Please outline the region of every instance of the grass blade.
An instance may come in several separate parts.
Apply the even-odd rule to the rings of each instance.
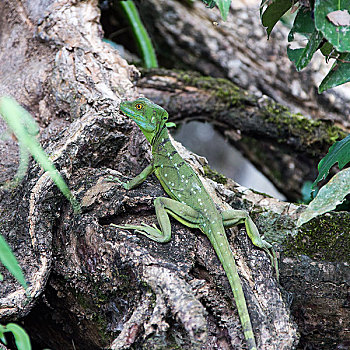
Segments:
[[[141,20],[137,9],[135,5],[131,0],[121,1],[119,2],[125,14],[128,19],[140,50],[143,58],[144,64],[146,68],[157,68],[158,64],[155,52],[150,38]]]
[[[13,99],[8,97],[2,97],[0,100],[0,113],[4,119],[7,125],[16,137],[19,143],[19,147],[23,147],[31,153],[33,157],[45,171],[46,171],[57,186],[64,195],[71,203],[75,213],[80,212],[80,208],[78,203],[72,194],[64,180],[52,163],[38,141],[32,133],[32,130],[28,130],[28,120],[33,119],[30,114]]]
[[[0,260],[2,263],[17,280],[25,289],[27,288],[27,284],[23,273],[18,263],[18,262],[11,249],[2,235],[0,233]]]

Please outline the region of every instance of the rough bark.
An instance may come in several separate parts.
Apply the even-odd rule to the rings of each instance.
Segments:
[[[39,347],[88,349],[105,348],[172,348],[180,345],[183,349],[204,348],[242,349],[244,343],[230,288],[213,250],[205,237],[173,221],[173,240],[167,245],[157,244],[137,235],[110,227],[109,223],[140,222],[154,223],[153,199],[164,193],[156,179],[152,177],[137,189],[126,193],[115,183],[107,181],[108,176],[136,175],[150,160],[150,150],[139,130],[117,111],[121,98],[133,98],[138,95],[130,83],[139,73],[129,65],[109,46],[102,42],[97,1],[28,1],[23,4],[8,0],[1,3],[0,42],[0,94],[12,95],[35,116],[41,126],[41,142],[81,203],[83,214],[76,216],[48,177],[33,162],[24,182],[11,192],[0,190],[1,231],[13,248],[31,285],[29,289],[32,299],[28,302],[24,292],[5,270],[1,270],[5,277],[0,293],[0,322],[25,316],[21,321]],[[322,349],[324,341],[341,346],[348,338],[346,331],[350,319],[346,301],[349,276],[344,235],[348,229],[349,214],[331,214],[315,220],[301,229],[294,227],[301,207],[257,194],[213,173],[201,158],[189,153],[178,144],[179,150],[201,175],[219,208],[244,208],[250,211],[260,229],[270,241],[279,242],[281,251],[281,284],[296,296],[293,306],[301,332],[305,335],[302,341]],[[297,343],[296,327],[290,315],[288,295],[275,280],[269,261],[264,253],[254,248],[242,229],[227,231],[240,273],[258,342],[263,349],[293,349]],[[2,179],[9,179],[16,170],[16,145],[4,140],[0,149],[5,149],[10,158],[0,164],[1,170],[9,169]],[[330,245],[326,243],[314,252],[317,237],[327,229],[333,234],[332,247],[342,254],[324,257]],[[300,258],[301,254],[311,255],[309,260]],[[334,225],[335,218],[339,218],[339,225]],[[334,288],[329,296],[329,284]],[[317,304],[317,314],[311,312]]]

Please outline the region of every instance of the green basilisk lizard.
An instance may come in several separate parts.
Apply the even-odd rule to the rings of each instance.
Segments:
[[[265,250],[270,257],[278,274],[277,260],[272,246],[261,238],[257,228],[252,220],[244,210],[230,210],[219,212],[210,196],[207,192],[198,176],[190,166],[183,160],[170,141],[167,128],[168,113],[164,109],[145,98],[140,98],[132,102],[122,102],[120,108],[123,113],[135,121],[152,147],[153,158],[150,164],[138,175],[124,184],[118,179],[114,179],[124,185],[125,189],[130,190],[143,182],[150,174],[154,172],[164,189],[171,198],[161,197],[155,199],[154,204],[160,230],[155,225],[151,226],[144,223],[140,225],[112,225],[119,228],[132,229],[158,242],[167,243],[171,238],[171,227],[168,214],[186,226],[199,229],[208,237],[220,260],[225,271],[233,292],[244,334],[249,350],[257,350],[256,343],[244,295],[233,255],[226,236],[224,228],[228,228],[244,222],[248,234],[254,245]]]

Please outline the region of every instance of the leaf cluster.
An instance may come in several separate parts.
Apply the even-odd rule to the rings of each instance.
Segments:
[[[287,49],[288,58],[295,64],[297,70],[300,71],[308,65],[316,51],[320,50],[328,63],[328,59],[336,59],[330,70],[322,81],[319,87],[319,93],[331,88],[345,83],[350,81],[350,0],[312,0],[308,1],[278,0],[267,1],[263,0],[261,4],[261,17],[262,23],[265,27],[269,36],[275,25],[289,10],[296,14],[292,27],[288,36],[288,42],[292,43],[296,38],[296,34],[304,38],[306,45],[303,47],[291,49],[290,44]]]

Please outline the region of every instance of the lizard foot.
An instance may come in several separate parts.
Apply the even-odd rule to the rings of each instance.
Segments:
[[[164,243],[168,242],[171,238],[163,234],[163,232],[157,228],[158,227],[154,224],[151,226],[147,224],[143,223],[140,224],[142,225],[130,225],[128,224],[124,225],[120,225],[112,224],[110,225],[119,228],[130,230],[135,230],[136,233],[139,233],[157,242]]]
[[[128,187],[128,183],[126,182],[121,181],[118,177],[109,176],[105,178],[105,181],[110,182],[114,182],[118,183],[118,184],[123,186],[125,189],[129,189]]]
[[[268,255],[270,259],[272,265],[275,271],[277,281],[279,281],[279,276],[278,261],[276,253],[272,245],[269,243],[263,240],[262,241],[267,244],[266,245],[262,247],[261,247]]]

